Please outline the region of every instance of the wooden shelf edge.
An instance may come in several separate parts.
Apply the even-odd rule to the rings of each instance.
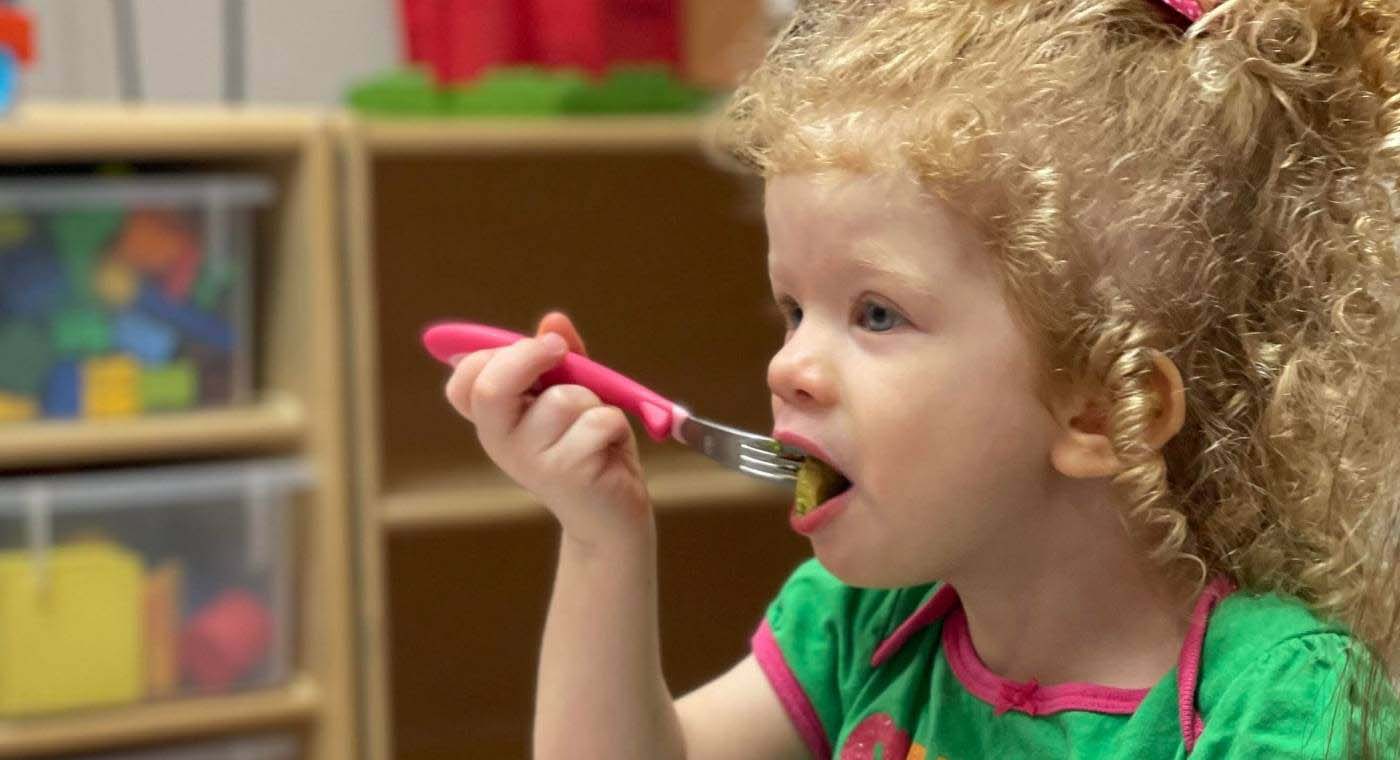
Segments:
[[[378,506],[379,522],[389,531],[411,531],[453,526],[480,525],[499,521],[540,517],[546,514],[544,508],[524,489],[495,480],[477,484],[465,477],[459,481],[403,490],[381,496]],[[777,508],[792,496],[782,489],[747,476],[726,470],[706,460],[693,458],[677,461],[667,460],[645,463],[649,491],[657,512],[769,501]]]
[[[315,717],[321,702],[319,691],[310,678],[298,678],[280,689],[224,696],[196,698],[128,706],[64,716],[18,721],[0,721],[0,758],[33,758],[37,755],[90,750],[155,741],[174,740],[296,723]]]
[[[288,396],[273,396],[255,405],[177,413],[166,413],[121,420],[77,421],[43,421],[0,425],[0,469],[43,466],[88,464],[138,458],[159,458],[176,454],[185,455],[247,450],[266,450],[295,443],[304,435],[306,424],[304,408],[296,399]]]
[[[478,152],[544,152],[562,150],[605,150],[614,151],[679,150],[698,151],[703,143],[704,117],[687,115],[683,116],[609,116],[524,119],[376,119],[360,117],[350,122],[366,145],[379,154],[439,153],[443,151]]]
[[[154,105],[150,104],[37,102],[23,104],[0,124],[0,157],[13,158],[48,156],[177,155],[281,152],[295,149],[328,119],[324,110],[306,107],[249,107],[218,105]]]

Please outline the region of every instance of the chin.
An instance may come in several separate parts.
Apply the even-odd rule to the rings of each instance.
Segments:
[[[881,559],[890,555],[878,551],[866,552],[855,552],[840,550],[814,542],[814,552],[817,559],[828,572],[847,585],[852,587],[878,589],[891,589],[926,584],[938,579],[938,574],[926,569],[915,569],[893,566]]]

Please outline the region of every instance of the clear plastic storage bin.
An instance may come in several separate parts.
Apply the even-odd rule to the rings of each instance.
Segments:
[[[112,753],[81,755],[65,760],[300,760],[300,741],[293,735],[268,735],[211,742],[191,743],[151,749],[131,750]]]
[[[54,476],[0,479],[0,718],[181,696],[225,693],[279,684],[288,678],[295,626],[294,495],[311,481],[306,467],[294,460],[254,460],[212,465],[193,465]]]
[[[209,175],[151,176],[129,177],[51,178],[0,180],[0,358],[0,423],[40,418],[81,419],[121,417],[242,402],[251,394],[251,281],[254,211],[272,198],[272,183],[256,176]]]

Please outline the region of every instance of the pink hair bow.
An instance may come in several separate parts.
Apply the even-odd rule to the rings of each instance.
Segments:
[[[1202,16],[1204,12],[1200,4],[1197,0],[1160,0],[1164,3],[1192,22],[1196,21]]]

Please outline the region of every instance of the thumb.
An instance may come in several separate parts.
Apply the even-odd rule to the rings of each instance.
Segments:
[[[540,320],[536,334],[536,338],[550,332],[556,333],[565,339],[570,351],[582,355],[586,355],[586,348],[577,330],[568,316],[561,312],[555,311],[547,314]]]

